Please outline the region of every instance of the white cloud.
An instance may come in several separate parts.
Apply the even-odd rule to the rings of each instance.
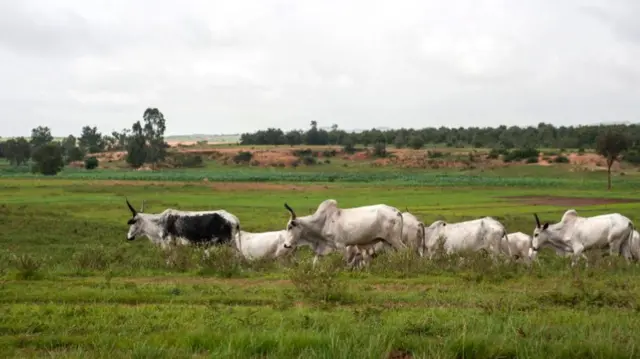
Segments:
[[[140,118],[146,106],[158,107],[168,119],[167,133],[224,133],[250,131],[265,127],[302,128],[314,119],[324,127],[336,122],[342,128],[400,127],[495,125],[524,125],[542,122],[571,125],[609,121],[638,121],[640,88],[640,22],[640,6],[632,0],[553,1],[547,0],[362,1],[301,1],[269,0],[205,1],[133,0],[129,1],[27,0],[0,2],[0,115],[4,136],[27,135],[36,125],[49,125],[56,136],[79,132],[82,125],[96,125],[104,132],[127,127]]]

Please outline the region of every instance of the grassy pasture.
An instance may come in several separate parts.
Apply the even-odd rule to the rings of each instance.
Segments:
[[[639,267],[593,257],[590,267],[570,268],[568,262],[548,253],[540,258],[541,265],[530,268],[515,264],[493,264],[480,254],[460,264],[456,257],[429,262],[404,253],[389,253],[375,259],[369,270],[346,272],[338,255],[325,259],[317,270],[311,272],[308,252],[302,251],[296,260],[248,263],[233,258],[226,249],[218,249],[210,260],[203,260],[196,252],[185,248],[163,255],[144,239],[126,242],[128,212],[123,197],[127,196],[136,207],[145,198],[148,211],[160,211],[169,206],[184,209],[225,208],[239,217],[246,231],[264,231],[284,228],[288,217],[282,202],[287,201],[300,215],[311,213],[320,201],[332,197],[345,207],[384,202],[413,212],[427,224],[442,217],[452,222],[491,214],[503,222],[510,231],[532,232],[534,210],[545,220],[556,221],[568,207],[587,215],[618,211],[637,221],[640,203],[590,204],[526,203],[505,198],[511,196],[553,196],[638,198],[639,187],[629,178],[620,178],[613,192],[602,191],[603,181],[587,177],[545,185],[555,178],[478,176],[478,183],[460,180],[456,183],[400,180],[358,181],[331,182],[286,176],[262,181],[208,182],[190,180],[190,171],[167,174],[176,178],[153,178],[153,174],[128,172],[148,181],[115,181],[113,175],[81,176],[68,171],[59,180],[38,177],[0,178],[0,312],[0,353],[1,357],[145,358],[385,358],[390,353],[411,352],[414,358],[628,358],[640,356],[638,341],[640,301]]]

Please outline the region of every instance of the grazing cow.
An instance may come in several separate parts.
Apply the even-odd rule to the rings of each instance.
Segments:
[[[526,263],[530,263],[531,259],[530,253],[531,251],[531,236],[522,232],[514,232],[507,235],[509,241],[501,241],[500,248],[502,253],[511,257],[517,260],[521,260]]]
[[[308,242],[313,242],[313,248],[315,252],[314,265],[317,261],[319,256],[327,254],[335,250],[345,250],[349,246],[367,246],[383,240],[398,250],[406,248],[402,241],[403,229],[403,218],[401,212],[396,208],[382,204],[343,209],[339,208],[336,200],[329,199],[322,202],[313,214],[301,217],[297,217],[293,209],[285,202],[285,207],[291,215],[286,227],[287,237],[284,244],[284,248],[291,248],[300,244],[301,238],[305,238]]]
[[[444,249],[447,255],[460,251],[472,251],[487,250],[494,256],[500,253],[502,239],[509,240],[505,227],[498,221],[490,217],[483,218],[450,224],[442,220],[435,221],[429,227],[425,228],[425,248],[430,258],[432,259],[440,240],[443,240]]]
[[[139,236],[147,236],[152,242],[160,245],[166,249],[169,244],[178,240],[183,244],[208,245],[235,242],[236,246],[240,248],[240,223],[236,216],[224,210],[194,212],[190,211],[180,211],[172,209],[168,209],[158,214],[150,214],[135,210],[127,199],[127,204],[133,216],[127,223],[130,227],[126,237],[130,242]]]
[[[424,240],[425,226],[419,219],[409,212],[407,211],[402,213],[403,221],[403,235],[402,240],[404,244],[415,251],[420,257],[424,256]],[[369,259],[374,257],[378,254],[392,247],[387,243],[383,241],[380,241],[372,245],[362,246],[351,246],[347,247],[347,253],[348,261],[353,264],[365,258]],[[361,263],[365,265],[369,263]]]
[[[628,218],[618,213],[607,214],[589,217],[580,217],[575,209],[569,209],[564,214],[560,222],[553,224],[545,223],[543,226],[535,213],[536,226],[533,231],[532,250],[533,255],[545,244],[549,243],[560,251],[567,253],[572,253],[572,267],[576,264],[580,257],[584,258],[583,251],[591,249],[600,249],[609,248],[610,255],[618,255],[622,253],[627,260],[631,259],[628,245],[632,240],[634,229],[633,222]]]
[[[242,242],[240,247],[238,248],[241,254],[248,260],[261,259],[273,259],[292,254],[295,250],[295,248],[285,248],[286,230],[281,230],[279,231],[273,231],[258,233],[256,233],[241,231]],[[308,246],[314,248],[314,243],[303,239],[300,239],[297,247]]]

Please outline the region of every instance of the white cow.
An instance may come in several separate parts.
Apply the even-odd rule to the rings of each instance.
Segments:
[[[273,259],[292,253],[293,250],[284,247],[286,231],[284,229],[279,231],[273,231],[258,233],[256,233],[241,231],[241,235],[242,239],[241,243],[235,243],[239,251],[246,259],[250,260],[271,258]]]
[[[284,248],[291,248],[300,245],[302,237],[308,242],[314,242],[314,265],[317,261],[319,256],[325,255],[335,250],[346,251],[346,246],[363,246],[372,245],[380,241],[386,242],[398,250],[407,248],[402,241],[403,233],[403,218],[401,212],[396,208],[382,204],[343,209],[338,207],[337,200],[329,199],[322,202],[313,214],[301,217],[297,217],[293,209],[285,202],[285,208],[292,214],[286,226],[287,236],[284,244]]]
[[[629,244],[632,240],[634,229],[633,222],[628,218],[618,213],[607,214],[590,217],[580,217],[575,209],[569,209],[564,214],[560,222],[553,224],[546,223],[542,226],[538,217],[535,213],[536,226],[533,231],[532,250],[533,255],[546,243],[550,242],[554,247],[566,253],[572,253],[572,267],[576,264],[580,257],[584,258],[583,251],[591,249],[600,249],[609,248],[610,255],[618,255],[622,253],[626,259],[630,260]]]
[[[500,242],[500,249],[502,253],[515,259],[519,259],[529,264],[532,259],[530,255],[531,249],[531,236],[522,232],[514,232],[507,235],[508,239]]]
[[[239,251],[247,260],[266,259],[273,259],[294,253],[296,248],[285,248],[286,230],[280,230],[278,231],[273,231],[257,233],[241,231],[242,240],[241,244],[235,243]],[[300,239],[297,247],[308,246],[315,250],[315,243],[304,239]]]
[[[425,226],[418,218],[409,212],[407,211],[402,213],[403,221],[403,235],[402,240],[404,244],[416,252],[420,257],[424,256],[424,240]],[[369,259],[393,247],[385,241],[380,241],[372,245],[362,246],[348,246],[346,255],[350,263],[354,264],[358,261],[366,258]],[[367,265],[369,263],[362,263],[363,265]]]
[[[440,240],[442,240],[446,254],[450,254],[460,251],[478,251],[484,249],[488,251],[493,255],[499,254],[502,239],[508,240],[507,232],[504,226],[498,221],[490,217],[483,218],[450,224],[442,220],[435,221],[429,227],[425,228],[425,249],[431,259],[434,255]]]

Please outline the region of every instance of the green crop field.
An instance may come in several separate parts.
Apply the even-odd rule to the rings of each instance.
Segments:
[[[153,247],[146,238],[126,241],[128,211],[123,198],[127,197],[136,207],[145,199],[147,212],[159,212],[168,207],[191,210],[224,208],[238,216],[245,231],[283,230],[289,217],[282,204],[286,201],[301,215],[311,213],[321,201],[334,197],[342,207],[384,203],[411,211],[427,224],[443,218],[451,222],[492,215],[512,231],[532,232],[534,210],[545,221],[556,222],[569,207],[586,216],[617,211],[640,222],[640,203],[604,203],[601,198],[640,198],[640,181],[633,175],[615,177],[613,191],[606,191],[603,173],[569,173],[560,167],[463,173],[385,170],[362,172],[336,166],[318,170],[251,169],[231,167],[196,170],[155,172],[66,170],[53,179],[11,170],[0,173],[0,357],[9,358],[385,358],[394,353],[403,358],[639,358],[640,268],[619,258],[591,256],[589,266],[570,267],[569,260],[544,252],[531,268],[519,263],[494,262],[480,254],[466,258],[439,258],[433,261],[400,252],[381,254],[367,269],[348,271],[340,255],[325,257],[313,271],[306,247],[294,258],[249,263],[233,256],[230,248],[217,248],[209,259],[203,259],[199,251],[181,247],[166,254]],[[552,196],[592,198],[579,201],[516,200],[509,196]]]

